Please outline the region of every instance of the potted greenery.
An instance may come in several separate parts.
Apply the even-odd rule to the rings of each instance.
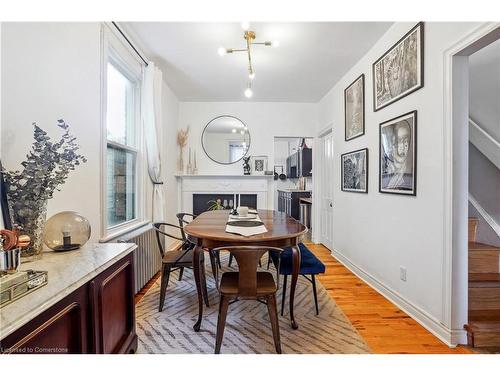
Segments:
[[[20,226],[22,231],[30,236],[32,241],[29,247],[23,250],[22,256],[26,257],[39,258],[43,248],[43,230],[46,218],[47,201],[52,198],[55,191],[60,189],[68,177],[69,173],[82,163],[87,161],[85,157],[77,152],[79,148],[76,142],[76,138],[69,133],[69,126],[62,120],[58,120],[56,125],[64,131],[60,140],[55,142],[34,122],[34,142],[31,149],[22,165],[22,170],[11,171],[1,170],[5,177],[6,187],[12,222]]]

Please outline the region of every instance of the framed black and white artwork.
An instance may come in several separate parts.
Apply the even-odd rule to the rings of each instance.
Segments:
[[[363,135],[365,132],[364,93],[364,74],[362,74],[344,90],[344,99],[345,121],[345,142]]]
[[[416,196],[417,162],[417,111],[413,111],[384,122],[380,124],[379,141],[379,191],[382,193],[390,193]]]
[[[341,157],[341,190],[349,192],[368,193],[368,148],[362,149],[342,154]]]
[[[424,86],[424,23],[420,22],[415,26],[373,64],[373,97],[374,111],[377,111],[421,88]]]
[[[252,156],[251,161],[251,174],[258,175],[264,175],[266,170],[267,170],[267,156],[263,155],[265,156]]]

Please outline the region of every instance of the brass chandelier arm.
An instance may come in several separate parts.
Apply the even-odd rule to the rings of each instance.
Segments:
[[[267,41],[261,42],[255,42],[256,35],[255,32],[256,31],[248,30],[248,25],[243,27],[245,31],[243,37],[246,42],[246,48],[228,48],[220,47],[218,51],[219,55],[223,56],[223,55],[236,52],[246,52],[248,61],[248,79],[247,88],[244,92],[244,95],[248,98],[252,98],[253,94],[251,87],[252,87],[252,82],[255,77],[253,66],[251,53],[252,49],[251,45],[256,45],[271,46],[275,47],[279,44],[276,42]]]
[[[245,52],[249,51],[246,49],[236,49],[228,48],[230,49],[226,49],[227,54],[228,53],[239,52]]]
[[[252,43],[250,42],[251,38],[245,38],[247,43],[248,67],[249,74],[253,74],[252,60],[251,57],[251,45]]]

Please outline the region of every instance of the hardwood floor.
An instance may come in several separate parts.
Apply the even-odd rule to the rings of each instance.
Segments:
[[[330,295],[368,344],[374,353],[384,354],[393,353],[426,354],[458,354],[473,353],[466,347],[450,348],[435,337],[409,316],[365,283],[330,255],[330,251],[322,245],[316,245],[310,243],[306,244],[326,266],[326,272],[317,278],[328,291]]]
[[[369,286],[331,256],[330,251],[323,246],[309,243],[306,245],[322,260],[326,267],[325,275],[319,275],[317,279],[325,288],[370,347],[373,352],[379,354],[399,353],[420,354],[459,354],[474,353],[466,347],[449,348],[425,329],[418,323],[376,291]],[[159,272],[136,296],[136,304],[151,287],[159,275]]]

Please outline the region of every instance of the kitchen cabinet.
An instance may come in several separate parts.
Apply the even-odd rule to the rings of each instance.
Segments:
[[[0,341],[0,352],[9,353],[26,353],[30,354],[43,353],[55,354],[60,353],[131,353],[137,350],[137,340],[135,323],[133,253],[130,253],[115,262],[88,281]]]
[[[278,211],[283,212],[299,221],[300,219],[300,198],[311,198],[311,191],[307,191],[297,190],[289,189],[291,190],[278,190]]]
[[[312,149],[310,148],[306,148],[308,149],[303,149],[299,150],[298,154],[299,164],[299,177],[311,177],[312,175]]]
[[[301,149],[287,157],[286,162],[287,177],[290,178],[308,177],[312,176],[312,151],[311,147],[306,149]]]

